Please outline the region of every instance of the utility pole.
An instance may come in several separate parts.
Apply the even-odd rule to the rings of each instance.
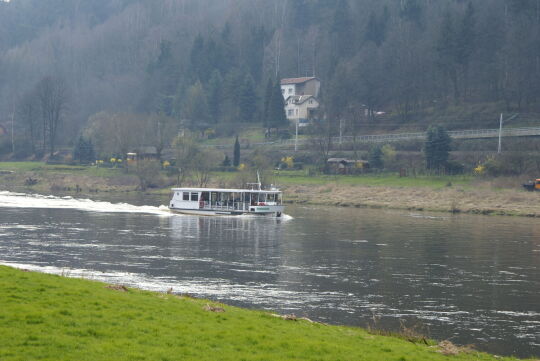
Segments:
[[[340,118],[339,129],[339,140],[340,148],[342,144],[343,128],[343,120],[344,119]]]
[[[502,153],[501,152],[501,145],[502,135],[503,117],[503,113],[501,113],[500,116],[500,125],[499,129],[498,146],[498,154]]]
[[[294,151],[297,152],[298,148],[298,138],[299,118],[296,118],[295,127],[295,144]]]

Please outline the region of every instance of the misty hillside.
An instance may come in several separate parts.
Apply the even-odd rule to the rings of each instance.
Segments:
[[[324,116],[329,120],[345,118],[356,112],[366,113],[373,126],[390,118],[395,126],[406,128],[419,122],[430,122],[429,114],[445,114],[447,120],[457,119],[453,127],[474,128],[474,122],[456,113],[467,107],[487,107],[495,111],[533,113],[538,110],[540,79],[540,2],[536,0],[333,0],[102,0],[13,0],[0,3],[0,123],[7,127],[13,116],[19,136],[27,134],[36,112],[29,107],[44,78],[60,81],[65,95],[65,108],[58,126],[60,144],[71,144],[97,115],[107,113],[160,114],[192,127],[202,124],[219,129],[231,124],[246,123],[260,124],[268,81],[286,77],[317,76],[322,84],[321,103]],[[372,114],[382,110],[387,117],[379,120]]]

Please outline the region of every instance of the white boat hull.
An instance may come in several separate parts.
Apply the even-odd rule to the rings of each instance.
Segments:
[[[249,211],[238,210],[214,209],[205,208],[197,209],[185,209],[181,208],[169,207],[172,212],[194,215],[213,216],[225,216],[248,215],[264,216],[273,217],[281,217],[285,206],[256,206],[254,207],[250,207]]]

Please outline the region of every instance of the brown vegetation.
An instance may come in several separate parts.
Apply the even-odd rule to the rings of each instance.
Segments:
[[[287,203],[300,203],[333,205],[347,207],[365,207],[403,209],[423,211],[442,211],[446,212],[506,215],[518,215],[536,217],[540,217],[540,194],[526,192],[513,189],[498,190],[485,186],[476,186],[472,188],[449,187],[441,189],[402,187],[389,187],[335,184],[331,185],[312,186],[302,185],[287,186],[284,190]]]

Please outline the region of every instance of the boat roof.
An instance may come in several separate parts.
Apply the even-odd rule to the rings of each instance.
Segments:
[[[236,193],[258,193],[275,194],[282,193],[281,191],[276,189],[268,190],[245,189],[234,189],[214,188],[171,188],[172,191],[178,191],[201,192],[213,192]]]

